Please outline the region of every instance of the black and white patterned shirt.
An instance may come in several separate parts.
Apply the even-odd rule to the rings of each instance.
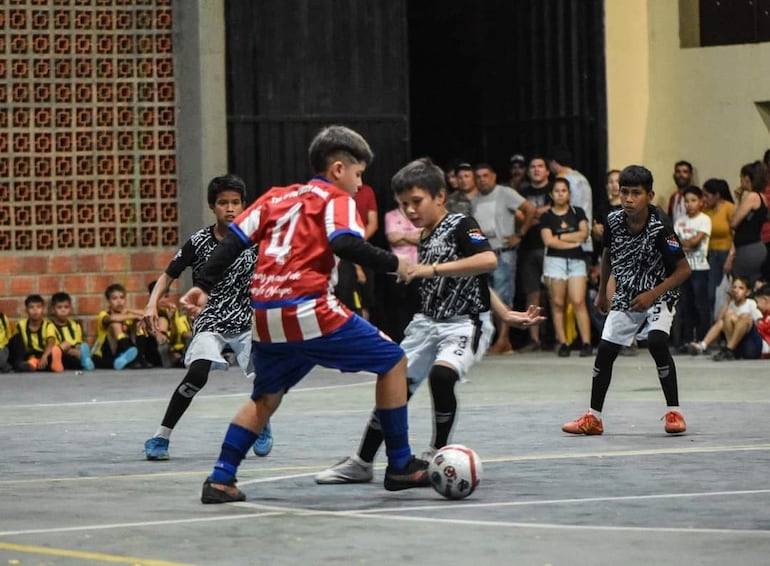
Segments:
[[[257,255],[255,246],[243,251],[227,270],[223,278],[211,291],[207,305],[193,323],[193,332],[212,332],[227,335],[240,334],[249,330],[252,326],[253,312],[250,305],[249,284],[254,273]],[[169,277],[177,279],[187,267],[191,267],[194,285],[202,268],[219,242],[214,235],[214,226],[209,226],[194,233],[186,243],[175,254],[165,271]]]
[[[685,258],[681,243],[670,224],[664,220],[655,207],[649,206],[648,222],[639,234],[631,234],[628,229],[625,211],[621,209],[610,213],[608,216],[603,238],[603,244],[610,254],[611,271],[617,281],[617,287],[611,302],[611,310],[628,310],[634,297],[657,286],[674,271],[680,260]],[[675,305],[680,295],[679,288],[674,288],[662,294],[655,302],[666,302],[671,308]]]
[[[435,320],[441,320],[460,315],[473,315],[490,310],[490,298],[486,274],[474,276],[460,277],[440,277],[421,280],[421,291],[422,313]],[[428,236],[422,239],[419,244],[419,263],[424,264],[443,263],[474,255],[481,252],[493,250],[475,219],[459,214],[450,213],[438,224]]]

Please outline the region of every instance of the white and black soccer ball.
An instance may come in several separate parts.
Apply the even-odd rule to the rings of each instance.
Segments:
[[[449,499],[461,499],[471,495],[480,482],[482,470],[482,463],[475,451],[463,445],[451,444],[438,450],[429,464],[428,473],[431,485],[440,494]]]

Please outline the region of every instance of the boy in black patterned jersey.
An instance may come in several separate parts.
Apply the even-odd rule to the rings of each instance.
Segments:
[[[509,311],[499,298],[488,289],[486,274],[496,269],[497,257],[475,219],[460,213],[449,213],[445,205],[447,197],[443,171],[426,159],[419,159],[405,166],[393,177],[392,184],[397,200],[405,214],[414,225],[423,229],[419,244],[419,263],[407,269],[409,280],[420,277],[421,312],[415,315],[407,327],[401,346],[407,355],[408,398],[427,377],[433,401],[434,432],[431,447],[422,457],[429,460],[436,450],[448,444],[457,409],[455,385],[486,352],[495,329],[490,316],[490,308],[505,322],[525,327],[543,321],[538,308],[534,307],[526,312]],[[372,413],[357,455],[345,459],[314,477],[317,484],[367,483],[373,479],[372,462],[382,442],[382,431],[376,413]]]
[[[668,407],[665,416],[665,432],[673,434],[686,432],[686,423],[679,410],[678,388],[675,364],[669,350],[669,334],[679,295],[679,286],[690,276],[690,268],[679,241],[672,227],[651,204],[654,195],[652,173],[644,167],[633,165],[622,170],[619,180],[620,185],[621,209],[609,214],[604,232],[599,290],[595,302],[597,310],[604,315],[608,309],[607,285],[611,273],[615,281],[615,287],[594,365],[590,409],[578,419],[564,424],[561,430],[573,434],[600,435],[603,431],[601,413],[612,375],[613,364],[621,348],[632,344],[633,340],[645,341],[656,364],[659,379]]]
[[[145,452],[147,460],[167,460],[170,435],[195,396],[205,385],[212,369],[227,370],[229,365],[222,352],[228,346],[232,349],[243,372],[250,378],[255,377],[251,359],[251,342],[252,312],[248,291],[256,260],[256,249],[250,248],[243,251],[211,293],[208,305],[193,321],[193,337],[187,349],[184,361],[188,371],[172,395],[160,426],[153,437],[145,441]],[[245,185],[242,179],[234,174],[213,178],[208,185],[208,204],[216,218],[216,224],[199,230],[179,249],[153,287],[144,314],[145,325],[154,333],[159,329],[158,302],[173,281],[178,278],[187,267],[191,267],[195,284],[201,268],[229,229],[228,225],[245,209]],[[261,456],[267,455],[272,447],[272,437],[268,426],[254,445],[254,452]]]

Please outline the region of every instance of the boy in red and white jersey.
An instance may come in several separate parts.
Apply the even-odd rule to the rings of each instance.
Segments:
[[[223,239],[204,266],[195,286],[180,300],[194,317],[206,304],[210,290],[226,268],[244,249],[258,245],[258,258],[251,287],[251,300],[255,315],[255,340],[252,350],[256,376],[251,398],[236,414],[227,431],[219,457],[210,476],[203,482],[202,503],[221,503],[244,500],[246,495],[235,486],[237,469],[267,421],[280,404],[283,395],[317,365],[347,372],[367,371],[377,374],[376,405],[389,459],[384,485],[387,490],[399,490],[428,485],[427,462],[415,458],[408,443],[406,358],[401,347],[380,333],[378,329],[340,303],[334,294],[337,257],[380,271],[397,273],[400,279],[407,279],[407,263],[388,251],[372,246],[363,239],[363,227],[352,196],[362,184],[362,173],[374,156],[367,142],[356,132],[343,126],[330,126],[320,131],[309,146],[309,163],[317,175],[305,184],[271,188],[230,224],[231,233]]]

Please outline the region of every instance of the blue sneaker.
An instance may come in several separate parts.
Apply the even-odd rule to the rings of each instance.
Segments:
[[[253,450],[256,455],[262,457],[266,456],[271,452],[273,445],[273,437],[271,431],[270,423],[269,420],[253,445]]]
[[[123,369],[137,358],[138,354],[138,349],[135,347],[129,347],[129,348],[117,356],[116,357],[113,364],[114,369],[119,370]]]
[[[147,460],[169,460],[169,455],[168,449],[169,445],[169,440],[161,437],[154,437],[147,440],[144,445],[146,457]]]
[[[94,363],[91,357],[90,349],[87,343],[83,342],[79,346],[81,354],[81,364],[83,369],[87,371],[91,371],[95,369]]]

